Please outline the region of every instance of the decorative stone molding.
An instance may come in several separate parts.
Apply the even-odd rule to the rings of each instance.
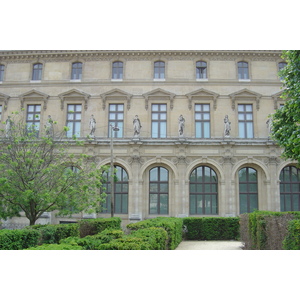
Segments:
[[[0,102],[2,102],[3,100],[4,104],[4,107],[3,108],[5,112],[7,109],[8,101],[10,97],[11,96],[5,95],[7,94],[0,93]]]
[[[27,101],[42,101],[44,102],[43,109],[46,110],[47,108],[47,104],[49,96],[49,95],[46,94],[38,91],[34,89],[21,95],[19,97],[21,104],[21,109],[25,108],[24,107],[24,102]]]
[[[64,108],[64,103],[66,100],[79,101],[84,101],[84,107],[86,111],[88,107],[88,101],[90,97],[90,95],[76,89],[72,89],[72,90],[59,94],[58,97],[60,98],[61,102],[61,110],[65,109]]]
[[[279,107],[278,106],[278,102],[281,101],[279,100],[284,101],[281,97],[283,93],[283,91],[281,91],[277,93],[272,95],[271,97],[273,98],[274,104],[274,108],[276,111]]]
[[[177,156],[177,158],[172,159],[172,162],[177,165],[178,164],[186,164],[186,165],[190,163],[190,160],[188,159],[184,156]]]
[[[215,111],[217,107],[217,100],[219,96],[219,94],[213,92],[202,88],[200,89],[190,93],[186,94],[186,96],[188,99],[188,107],[190,111],[192,108],[192,101],[195,100],[213,100],[213,107]]]
[[[175,94],[164,90],[159,88],[149,92],[142,95],[145,99],[145,109],[148,110],[149,102],[151,100],[169,100],[170,102],[170,109],[172,110],[174,106],[174,102]]]
[[[259,110],[260,106],[260,99],[262,96],[261,94],[251,91],[247,89],[243,89],[243,90],[238,91],[229,95],[230,99],[231,97],[232,105],[232,110],[235,110],[236,101],[255,101],[256,103],[256,109]]]
[[[119,89],[116,88],[108,92],[104,93],[100,95],[102,99],[102,106],[103,110],[105,110],[107,101],[115,100],[119,101],[122,100],[127,102],[127,109],[129,110],[131,106],[131,99],[133,95]]]
[[[143,165],[145,161],[138,155],[133,155],[128,159],[128,163],[130,164],[134,163],[138,163],[142,165],[142,163]]]

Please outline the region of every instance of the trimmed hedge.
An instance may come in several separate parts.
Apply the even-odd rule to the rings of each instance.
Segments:
[[[121,238],[113,240],[109,243],[103,244],[97,249],[102,250],[165,250],[166,248],[168,237],[167,232],[162,228],[151,227],[147,228],[141,229],[134,231],[129,235],[125,235]]]
[[[81,246],[68,244],[44,244],[36,247],[32,247],[24,250],[83,250]]]
[[[183,225],[186,226],[186,231],[185,238],[188,240],[239,240],[239,217],[188,217],[183,219]]]
[[[300,218],[300,212],[283,212],[261,211],[254,211],[256,212],[241,215],[240,229],[241,237],[242,242],[244,242],[244,250],[283,250],[283,242],[288,233],[288,225],[291,220],[298,219]]]
[[[293,220],[288,223],[288,232],[283,242],[283,249],[286,250],[300,250],[300,220],[296,219],[298,220]]]
[[[156,217],[158,218],[144,220],[136,223],[132,223],[127,225],[127,228],[132,230],[136,230],[141,229],[152,227],[161,227],[166,230],[168,236],[167,249],[173,250],[174,249],[179,245],[182,240],[182,236],[183,220],[182,218],[168,217]]]
[[[99,233],[106,229],[121,229],[121,218],[117,217],[113,217],[111,218],[103,218],[91,219],[83,220],[79,221],[79,233],[81,238],[82,238],[89,235],[94,235]]]
[[[79,227],[78,223],[71,223],[67,224],[57,224],[39,225],[35,225],[26,227],[26,229],[34,229],[40,232],[41,234],[41,238],[39,242],[39,244],[58,244],[60,240],[68,237],[73,236],[74,237],[79,236]]]
[[[35,246],[38,244],[41,235],[39,231],[35,230],[21,229],[17,229],[13,230],[3,229],[4,230],[0,230],[0,250],[17,250],[26,249],[26,248]]]

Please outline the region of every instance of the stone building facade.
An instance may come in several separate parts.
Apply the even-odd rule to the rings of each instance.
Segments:
[[[281,98],[282,84],[277,72],[286,65],[281,56],[281,51],[106,51],[44,51],[0,51],[0,100],[1,122],[5,122],[10,112],[22,109],[28,120],[43,127],[49,115],[56,121],[61,129],[65,126],[69,127],[67,138],[75,135],[84,142],[84,146],[74,146],[73,152],[90,154],[99,165],[109,164],[111,160],[110,146],[113,142],[113,156],[119,181],[115,185],[115,215],[127,222],[159,216],[235,216],[255,209],[276,211],[289,210],[299,210],[299,187],[296,193],[286,193],[289,185],[293,188],[288,176],[298,176],[298,171],[291,162],[280,159],[281,151],[270,138],[271,122],[268,116],[285,103]],[[57,223],[71,221],[84,217],[95,217],[82,214],[67,218],[58,218],[52,213],[45,215],[43,222]],[[110,217],[109,210],[97,216]],[[30,117],[31,111],[39,116],[34,120]],[[117,126],[120,131],[111,131]],[[285,183],[286,189],[280,186]]]

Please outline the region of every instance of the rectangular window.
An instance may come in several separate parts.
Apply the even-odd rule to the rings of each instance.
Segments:
[[[0,65],[0,82],[2,82],[4,78],[4,65]]]
[[[110,125],[111,125],[115,128],[116,128],[120,129],[117,131],[113,131],[113,137],[116,138],[121,138],[123,137],[123,133],[124,113],[124,105],[122,104],[110,104],[109,107],[109,117],[108,132],[108,136],[111,137],[111,132],[112,130]]]
[[[154,79],[165,79],[165,63],[162,61],[158,61],[154,63]]]
[[[2,105],[0,105],[0,121],[2,118]]]
[[[71,78],[73,80],[81,80],[82,78],[82,63],[78,62],[77,63],[73,63],[72,65],[72,69]]]
[[[37,137],[39,135],[40,125],[40,119],[41,109],[41,105],[28,105],[27,108],[26,121],[27,127],[27,131],[30,132],[35,132]]]
[[[210,105],[208,104],[195,104],[195,137],[198,138],[210,138]]]
[[[81,119],[82,105],[80,104],[74,105],[76,104],[71,104],[67,106],[67,126],[69,129],[67,132],[67,137],[70,138],[74,136],[79,137],[80,137],[81,127]]]
[[[152,107],[152,138],[166,138],[167,136],[167,105],[165,104],[153,104]]]
[[[246,62],[238,62],[238,78],[241,80],[249,79],[249,72],[248,63]]]
[[[44,66],[40,63],[36,64],[34,64],[33,67],[32,80],[41,80],[42,76],[42,68]]]
[[[119,80],[123,79],[123,62],[119,61],[115,62],[113,62],[112,67],[112,79],[119,79]]]
[[[238,107],[238,117],[239,137],[242,138],[253,138],[254,136],[253,123],[253,112],[252,105],[250,104],[239,104]]]

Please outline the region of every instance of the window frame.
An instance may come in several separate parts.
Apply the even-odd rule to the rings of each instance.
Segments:
[[[149,205],[148,207],[149,215],[167,215],[169,214],[170,188],[170,173],[168,169],[166,167],[162,166],[155,166],[149,170]],[[161,212],[162,196],[167,196],[166,211]],[[156,208],[154,208],[155,212],[151,206],[152,195],[157,195],[157,199]],[[151,171],[157,169],[157,180],[151,180]],[[161,180],[162,175],[161,171],[162,169],[166,171],[167,173],[167,180]],[[158,190],[152,191],[152,188],[155,184]],[[167,191],[163,191],[162,186],[163,185],[168,186],[164,189]]]
[[[250,213],[254,211],[255,210],[259,209],[259,190],[258,181],[259,183],[258,176],[258,170],[254,168],[249,166],[244,166],[246,167],[241,167],[238,172],[238,176],[239,198],[239,212],[240,214],[245,213]],[[245,200],[241,200],[241,195],[246,195],[246,203],[247,209],[246,211],[242,211],[242,207],[241,202]],[[255,171],[256,181],[250,181],[249,178],[249,171],[250,169]],[[251,209],[251,196],[253,196],[256,195],[256,206]],[[246,171],[246,181],[241,181],[241,179],[240,172],[245,169]],[[250,189],[250,185],[254,185],[255,183],[256,187],[256,191],[251,191]],[[246,185],[246,191],[242,191],[241,184]]]
[[[33,130],[36,134],[37,137],[39,137],[41,126],[41,117],[42,105],[40,104],[27,104],[26,109],[26,127],[28,132],[29,125],[30,123],[30,127],[32,126]],[[33,111],[29,111],[29,107],[33,107],[34,108]],[[38,128],[37,129],[33,127],[33,126],[37,126],[38,124]],[[29,119],[29,116],[32,116],[32,119]],[[39,110],[35,109],[39,107]]]
[[[82,80],[83,64],[82,62],[78,61],[74,62],[73,62],[71,66],[71,80],[74,81],[80,81]],[[80,67],[77,66],[80,65]]]
[[[249,81],[250,79],[250,73],[249,62],[245,61],[238,61],[237,64],[237,70],[238,80],[241,81]],[[244,78],[245,76],[246,74],[246,78]],[[246,66],[244,66],[245,63]],[[242,63],[243,65],[241,65]],[[246,73],[245,71],[246,69]]]
[[[219,215],[219,201],[218,176],[214,169],[209,166],[205,165],[200,165],[202,166],[195,167],[190,174],[189,179],[189,211],[190,215]],[[206,202],[209,197],[206,196],[210,196],[209,205],[210,209],[210,213],[207,213],[207,207]],[[211,196],[215,196],[215,212],[213,212],[213,197]],[[200,181],[197,179],[201,176],[198,176],[198,170],[201,170],[202,177]],[[207,182],[206,171],[208,169],[210,176],[209,175],[210,180]],[[201,207],[201,211],[199,211],[198,202],[200,198],[202,203]],[[196,209],[192,210],[192,196],[194,196],[194,208]],[[192,176],[195,171],[195,176],[196,180],[194,182]],[[214,181],[211,179],[215,176],[216,180]],[[194,191],[191,189],[194,188]]]
[[[167,123],[168,115],[168,108],[167,103],[152,103],[151,106],[151,138],[157,139],[166,138],[167,138],[167,127],[168,121]],[[154,135],[154,125],[157,124],[157,136]],[[153,110],[154,106],[158,106],[158,110]],[[162,107],[165,106],[165,110],[162,110]],[[165,115],[165,119],[163,119],[163,115]],[[157,115],[157,118],[154,118],[155,115]],[[162,128],[165,128],[165,132],[163,132],[164,129]],[[165,124],[164,127],[161,125]]]
[[[207,67],[208,65],[206,61],[200,60],[196,62],[196,79],[199,80],[207,80],[208,78],[208,67]],[[203,72],[200,71],[204,69],[205,71],[204,75],[203,77]],[[200,66],[203,64],[205,64],[205,66]],[[199,67],[198,65],[199,63]],[[201,75],[202,73],[202,77]]]
[[[237,111],[238,117],[237,119],[238,123],[238,134],[239,138],[248,139],[253,139],[254,137],[254,117],[253,104],[249,103],[241,104],[243,103],[238,103],[238,107]],[[250,136],[250,133],[248,128],[248,124],[251,124],[252,136]],[[242,133],[240,127],[243,123],[243,132],[244,136],[242,136]],[[248,106],[249,108],[251,105],[251,111],[250,111],[247,111],[246,107]],[[240,112],[240,107],[243,106],[245,110],[241,111]],[[250,112],[251,112],[251,120],[249,119],[247,119],[250,114]],[[241,116],[243,116],[243,119],[240,119]]]
[[[43,71],[43,67],[44,67],[42,63],[34,63],[32,66],[32,76],[31,80],[34,81],[41,81],[42,79]],[[38,68],[37,69],[34,67],[38,66]]]
[[[125,115],[124,107],[124,103],[109,103],[108,108],[108,136],[110,139],[111,135],[111,125],[114,127],[118,127],[119,129],[119,131],[113,131],[113,138],[123,138],[124,136],[124,113]],[[116,110],[112,110],[113,105],[114,106],[116,106]],[[114,115],[113,119],[112,116],[112,115]],[[123,107],[122,108],[122,109],[119,108]],[[120,125],[121,123],[121,127]]]
[[[3,82],[4,80],[5,66],[4,64],[0,64],[0,82]]]
[[[165,61],[159,60],[158,61],[154,61],[153,66],[153,79],[156,80],[162,80],[162,81],[166,79],[166,65]]]
[[[122,81],[124,76],[124,65],[123,61],[117,60],[119,61],[116,61],[112,62],[112,75],[111,80],[117,80]]]
[[[211,138],[211,114],[210,103],[194,103],[194,112],[195,132],[195,138],[202,138],[200,139],[207,138]],[[205,133],[205,124],[208,124],[208,128],[209,132],[208,133],[208,137]],[[198,129],[198,124],[201,124],[200,128],[201,132],[198,132],[197,127]],[[208,106],[209,111],[204,110],[204,106]],[[209,115],[209,119],[205,119],[204,115],[205,116],[208,113]],[[202,110],[197,110],[198,105],[201,109]],[[196,116],[199,115],[199,117]],[[199,120],[197,119],[200,118]],[[199,133],[199,137],[198,135]]]
[[[82,110],[83,106],[82,104],[74,103],[68,103],[67,106],[66,111],[67,109],[66,118],[66,125],[69,129],[66,133],[66,137],[68,138],[72,138],[73,136],[80,137],[81,137],[82,126]],[[74,106],[75,110],[70,110],[70,106]],[[79,115],[80,112],[80,119],[76,119],[77,115]],[[77,106],[78,108],[80,105],[80,111],[76,110]],[[76,130],[76,128],[79,123],[79,130]],[[73,116],[73,118],[69,118],[69,114]],[[69,126],[69,124],[73,124],[71,129]],[[78,132],[79,134],[77,135],[76,133]],[[71,136],[70,134],[71,131]]]

